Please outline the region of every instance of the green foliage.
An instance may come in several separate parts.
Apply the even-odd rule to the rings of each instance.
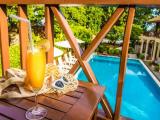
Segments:
[[[10,63],[10,67],[16,68],[20,68],[20,46],[18,45],[11,45],[9,48],[9,55],[10,53],[9,57]],[[1,64],[0,65],[0,76],[2,76],[2,70],[1,67],[2,69],[2,64]],[[1,63],[1,56],[0,54],[0,63]]]
[[[143,60],[145,56],[142,52],[141,54],[138,55],[138,58]]]
[[[134,48],[130,47],[128,51],[128,53],[133,54],[137,53],[136,52]]]
[[[17,26],[18,20],[10,18],[8,19],[9,23],[8,21],[9,30],[13,29],[12,30],[12,31],[15,30],[17,30]],[[7,6],[7,13],[8,15],[12,14],[16,15],[18,12],[18,6],[14,5],[12,6]]]
[[[102,44],[98,46],[100,47],[97,48],[97,52],[102,53],[106,50],[105,47],[106,46]]]
[[[110,6],[112,7],[106,6],[83,6],[79,7],[61,7],[61,10],[64,15],[69,23],[76,37],[88,42],[91,40],[92,36],[97,34],[99,32],[106,21],[113,13],[117,7],[115,6]],[[133,45],[135,42],[135,40],[139,40],[139,36],[145,31],[146,31],[149,24],[147,21],[155,15],[159,15],[159,10],[155,8],[154,9],[150,8],[137,7],[136,9],[136,13],[132,30],[131,38]],[[128,13],[129,12],[125,11],[115,25],[107,35],[106,37],[112,41],[112,43],[114,43],[118,40],[124,39],[123,38],[124,30],[126,23]],[[44,18],[45,8],[44,10],[44,5],[29,5],[27,11],[28,9],[28,13],[29,19],[30,19],[33,26],[42,26],[42,21]],[[55,35],[55,40],[58,41],[64,40],[65,38],[64,34],[55,20],[54,26],[55,30],[54,29]],[[7,10],[8,14],[17,14],[17,5],[13,5],[15,6],[7,6],[8,8]],[[9,18],[9,26],[16,26],[16,20],[10,20]]]
[[[80,39],[85,41],[86,42],[90,42],[93,35],[92,30],[88,28],[88,30],[86,27],[82,26],[71,26],[75,36]]]
[[[114,52],[115,55],[120,55],[121,51],[119,49],[115,49]]]
[[[143,31],[147,31],[148,25],[149,25],[148,21],[151,17],[152,19],[153,14],[153,10],[157,8],[142,7],[136,7],[136,12],[134,22],[134,24],[139,25],[142,29]]]
[[[112,30],[111,30],[107,36],[108,39],[110,39],[112,44],[116,44],[114,43],[118,40],[122,40],[124,31],[124,26],[113,26]]]
[[[40,36],[41,35],[35,35],[34,31],[33,33],[32,31],[32,38],[33,40],[35,45],[39,43],[42,39]]]
[[[33,27],[34,26],[42,26],[42,21],[44,17],[45,9],[44,11],[44,6],[42,5],[28,5],[28,6],[27,10],[29,19],[31,22]]]
[[[110,48],[108,51],[108,52],[110,55],[114,55],[115,53],[115,52],[114,48]]]
[[[94,6],[96,7],[81,6],[83,7],[61,7],[61,9],[64,15],[68,21],[70,25],[79,26],[83,26],[88,29],[91,29],[94,34],[98,32],[100,29],[100,27],[103,21],[105,15],[102,7]]]
[[[19,45],[12,45],[11,47],[10,45],[9,51],[10,57],[9,55],[10,59],[10,67],[19,68],[20,68],[20,49]]]
[[[132,41],[130,42],[135,42],[132,40],[138,40],[140,35],[143,33],[143,29],[140,25],[134,24],[133,23],[131,35],[131,39]]]

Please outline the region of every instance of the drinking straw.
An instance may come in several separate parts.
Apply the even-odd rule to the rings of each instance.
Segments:
[[[9,17],[17,19],[24,22],[28,23],[29,29],[28,27],[29,33],[28,32],[29,35],[29,42],[32,52],[34,47],[32,37],[31,23],[29,20],[15,15],[11,14],[10,16],[9,14]]]

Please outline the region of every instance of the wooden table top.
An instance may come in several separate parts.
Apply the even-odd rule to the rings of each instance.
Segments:
[[[43,120],[88,120],[92,119],[93,115],[100,100],[103,95],[105,87],[100,87],[100,86],[89,83],[80,82],[79,85],[78,89],[76,91],[67,93],[67,94],[60,96],[58,96],[54,94],[50,94],[40,95],[38,98],[39,105],[42,106],[48,110],[48,113],[45,119]],[[30,97],[30,98],[3,100],[5,99],[0,100],[0,120],[8,120],[12,119],[17,120],[26,120],[25,115],[26,110],[30,108],[35,105],[34,101],[34,97]]]

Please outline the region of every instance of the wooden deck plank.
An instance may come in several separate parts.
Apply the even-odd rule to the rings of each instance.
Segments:
[[[26,111],[17,107],[12,105],[5,102],[0,101],[0,114],[2,114],[9,117],[9,118],[17,120],[26,120],[25,115],[25,113]],[[18,115],[15,113],[16,111],[18,114]]]
[[[72,105],[79,99],[74,97],[64,95],[58,96],[52,93],[44,95],[46,96],[53,99],[58,100],[62,102],[64,102]]]
[[[68,92],[70,93],[66,93],[65,95],[77,98],[80,98],[82,95],[82,93],[78,92]]]
[[[77,86],[79,87],[75,90],[78,92],[84,93],[86,89],[86,88],[81,86]]]
[[[2,115],[1,115],[0,116],[0,120],[12,120],[7,117]]]
[[[10,100],[11,101],[4,100],[4,102],[11,104],[23,109],[27,110],[32,107],[35,106],[35,102],[33,101],[32,101],[25,99],[20,99],[22,100],[17,100],[17,102]],[[61,120],[63,117],[65,113],[58,111],[54,109],[52,109],[48,107],[40,105],[41,106],[45,108],[46,110],[47,108],[47,113],[48,111],[46,118],[51,119],[55,118],[53,119],[57,120]]]
[[[95,87],[91,87],[88,89],[86,91],[83,95],[82,93],[81,99],[79,99],[69,112],[66,115],[65,113],[65,118],[64,116],[63,120],[91,120],[94,114],[94,110],[95,111],[100,100],[100,99],[97,98],[104,96],[103,95],[104,88],[97,86],[93,86]],[[82,115],[79,115],[80,114]]]
[[[51,108],[58,110],[62,112],[68,112],[72,106],[73,105],[67,104],[65,103],[57,100],[48,98],[49,97],[42,96],[38,96],[38,103],[42,105],[44,105]],[[30,97],[32,98],[26,98],[29,100],[34,101],[35,100],[34,97]]]
[[[104,87],[101,87],[97,85],[92,85],[94,84],[79,82],[82,83],[78,89],[78,91],[67,93],[73,95],[73,97],[71,96],[65,95],[58,97],[55,100],[54,95],[50,94],[51,95],[40,95],[38,99],[38,100],[40,104],[38,105],[45,107],[48,111],[48,113],[45,119],[44,120],[69,120],[90,120],[93,116],[98,104],[98,103],[103,95],[104,89]],[[0,100],[0,119],[6,120],[10,119],[17,120],[26,120],[25,115],[26,110],[34,106],[35,105],[34,98],[35,97],[29,97],[31,98],[15,99],[10,99],[6,100],[4,99]],[[78,98],[75,97],[77,96]],[[83,113],[83,117],[82,115]]]

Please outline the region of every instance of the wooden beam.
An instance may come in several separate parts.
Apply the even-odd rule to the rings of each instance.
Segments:
[[[10,66],[9,63],[9,45],[8,30],[8,26],[7,21],[8,23],[7,19],[6,6],[7,5],[1,5],[0,8],[0,44],[1,52],[2,68],[2,75],[4,76],[6,71],[9,67]]]
[[[96,4],[102,5],[100,4],[113,5],[160,5],[160,1],[158,0],[0,0],[0,4],[54,4],[52,5],[61,4],[89,4],[96,5],[94,4],[98,5]]]
[[[88,65],[86,61],[82,61],[81,56],[81,48],[80,48],[76,39],[71,29],[68,24],[68,23],[64,17],[56,7],[51,7],[51,9],[52,9],[57,20],[57,21],[63,30],[70,44],[73,49],[75,55],[78,61],[82,67],[82,68],[84,71],[88,79],[96,84],[98,84],[98,83],[95,76],[94,75],[93,71],[92,73],[92,68],[91,70],[89,63]]]
[[[87,62],[87,61],[81,59],[81,54],[80,50],[81,51],[77,42],[74,36],[72,31],[63,15],[60,13],[56,7],[51,7],[52,11],[53,11],[55,16],[57,20],[57,21],[63,30],[71,46],[72,47],[76,57],[77,57],[77,59],[80,64],[86,75],[89,80],[90,81],[94,83],[94,84],[98,84],[98,83],[94,74],[90,66]],[[111,108],[110,110],[108,109],[109,107],[105,105],[108,105],[108,103],[106,99],[104,98],[102,98],[102,104],[104,109],[105,107],[105,110],[107,117],[112,118],[112,112]]]
[[[21,67],[22,69],[26,69],[26,61],[27,49],[28,39],[29,41],[28,34],[28,24],[26,22],[20,21],[19,27],[19,31],[20,45],[20,53],[21,63]],[[27,19],[27,6],[25,5],[18,5],[18,13],[20,17]]]
[[[54,25],[53,27],[54,17],[53,12],[51,10],[49,5],[45,5],[45,30],[46,38],[49,40],[50,44],[50,48],[48,52],[47,53],[47,63],[52,63],[53,61],[54,53],[53,55],[54,51],[53,47],[54,45],[54,41],[53,43],[54,39],[53,41],[54,37],[54,32],[53,34]]]
[[[130,39],[131,31],[134,18],[135,12],[135,7],[131,6],[129,9],[129,12],[127,21],[125,29],[124,42],[123,40],[122,54],[120,64],[119,76],[118,81],[118,85],[116,99],[116,104],[115,109],[114,120],[118,120],[120,116],[120,111],[122,98],[122,94],[124,82],[126,70],[127,61],[128,55],[128,51]]]
[[[81,67],[82,65],[83,70],[87,77],[90,83],[91,82],[95,84],[98,84],[98,81],[97,81],[95,76],[90,66],[87,61],[82,61]]]
[[[124,11],[124,7],[121,6],[117,8],[117,9],[111,17],[106,23],[102,29],[93,40],[90,46],[86,49],[82,55],[82,60],[87,60],[89,56],[93,53],[98,46],[106,35],[110,30],[112,27],[116,22],[122,14]],[[77,70],[79,68],[79,64],[80,63],[76,62],[70,71],[71,74],[74,74]]]
[[[73,49],[74,52],[77,59],[81,59],[81,51],[82,51],[78,44],[78,42],[77,42],[75,37],[73,33],[66,20],[64,17],[57,8],[58,7],[51,7],[52,10],[57,20],[57,21],[62,29],[63,29],[65,36],[66,34],[66,38],[67,38],[69,43]]]

